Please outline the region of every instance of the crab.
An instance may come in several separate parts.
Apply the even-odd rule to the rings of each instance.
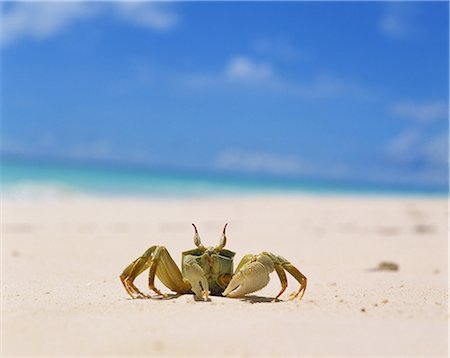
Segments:
[[[120,280],[131,298],[150,298],[150,296],[141,292],[133,282],[138,275],[149,269],[148,285],[150,290],[163,298],[168,296],[155,287],[155,275],[169,289],[179,295],[184,294],[194,293],[196,300],[209,300],[209,295],[217,296],[221,295],[232,298],[238,298],[257,291],[265,287],[269,282],[269,274],[276,271],[281,283],[281,289],[273,301],[278,299],[286,289],[288,285],[285,270],[295,278],[300,284],[298,291],[291,294],[291,299],[302,298],[305,292],[307,284],[307,279],[297,268],[284,258],[269,252],[263,252],[257,255],[247,254],[242,259],[233,273],[233,260],[235,253],[224,248],[227,241],[226,232],[227,224],[225,224],[218,246],[214,247],[205,247],[202,243],[196,226],[192,224],[194,228],[194,243],[197,248],[182,253],[182,272],[178,267],[164,246],[152,246],[139,257],[126,267],[120,276]]]

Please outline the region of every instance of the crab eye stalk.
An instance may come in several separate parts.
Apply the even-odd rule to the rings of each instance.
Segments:
[[[205,247],[202,245],[198,231],[196,225],[192,223],[193,226],[195,231],[194,238],[194,243],[201,251],[205,251]]]
[[[221,235],[219,246],[218,245],[215,249],[216,252],[218,252],[224,248],[226,244],[227,239],[226,236],[226,230],[228,223],[226,223],[223,230],[222,237]]]

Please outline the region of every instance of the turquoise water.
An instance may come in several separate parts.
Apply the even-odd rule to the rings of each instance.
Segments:
[[[166,173],[158,171],[111,167],[101,167],[46,163],[29,163],[17,161],[3,161],[2,166],[1,184],[3,193],[18,195],[69,195],[79,193],[84,193],[102,195],[115,195],[183,196],[240,193],[280,192],[293,190],[292,185],[284,185],[277,183],[261,182],[253,180],[245,180],[233,178],[223,178],[205,175],[200,176],[193,174]],[[309,190],[313,190],[312,186]]]
[[[178,173],[138,168],[132,168],[78,164],[35,162],[31,162],[16,160],[3,160],[2,164],[1,187],[3,195],[24,196],[67,196],[79,194],[86,194],[124,196],[162,196],[167,197],[225,195],[229,194],[292,193],[308,193],[323,194],[338,193],[391,194],[446,195],[445,190],[372,185],[346,182],[340,183],[312,180],[263,179],[259,178],[227,175],[188,173]]]

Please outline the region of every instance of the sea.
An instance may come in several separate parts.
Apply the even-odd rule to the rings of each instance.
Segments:
[[[408,186],[402,185],[340,181],[308,178],[308,179],[268,177],[238,173],[230,173],[178,171],[166,168],[153,168],[105,163],[89,163],[37,160],[9,159],[1,159],[0,189],[3,198],[64,198],[82,195],[125,197],[170,197],[174,198],[240,195],[281,194],[290,195],[301,194],[324,195],[371,195],[446,196],[448,193],[446,188]]]

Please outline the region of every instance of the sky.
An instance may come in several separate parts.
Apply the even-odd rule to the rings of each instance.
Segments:
[[[68,161],[95,161],[195,172],[249,174],[261,177],[310,178],[445,187],[448,180],[448,121],[449,11],[447,2],[156,2],[72,2],[46,3],[2,2],[1,7],[1,157],[47,158]]]

